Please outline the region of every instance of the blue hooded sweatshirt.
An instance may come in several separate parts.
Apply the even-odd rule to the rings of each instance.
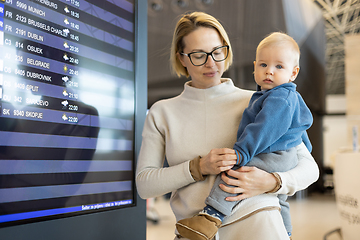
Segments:
[[[311,153],[312,147],[306,131],[312,125],[313,119],[312,114],[301,96],[296,90],[296,84],[292,83],[286,83],[269,90],[255,92],[250,100],[249,105],[244,111],[242,119],[240,123],[237,135],[238,139],[233,148],[239,152],[242,158],[240,164],[238,159],[238,165],[243,166],[247,164],[253,157],[261,153],[267,153],[286,150],[296,146],[303,142]]]

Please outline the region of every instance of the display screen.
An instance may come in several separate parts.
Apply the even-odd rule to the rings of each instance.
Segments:
[[[135,118],[134,49],[135,40],[134,27],[134,5],[132,1],[118,0],[0,0],[0,227],[133,206],[135,202],[134,183],[134,122]]]

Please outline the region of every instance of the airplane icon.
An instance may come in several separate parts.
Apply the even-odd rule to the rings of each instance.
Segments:
[[[68,118],[65,113],[62,115],[62,118],[65,122],[66,120],[67,122]]]
[[[68,76],[63,76],[62,79],[65,83],[70,80]]]
[[[69,29],[63,29],[63,32],[65,35],[66,38],[70,32]]]
[[[67,107],[68,103],[68,101],[66,100],[64,101],[62,101],[61,104],[65,107]]]

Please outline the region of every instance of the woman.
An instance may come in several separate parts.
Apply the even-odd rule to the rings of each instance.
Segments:
[[[224,222],[217,233],[220,240],[255,239],[288,239],[279,210],[279,203],[275,194],[262,194],[270,191],[279,194],[293,194],[317,180],[319,172],[316,164],[303,143],[297,147],[299,162],[297,167],[285,173],[270,174],[253,167],[243,167],[236,171],[230,170],[236,162],[235,152],[231,149],[236,141],[236,134],[240,120],[253,92],[236,88],[230,79],[223,79],[222,75],[232,63],[232,51],[229,39],[222,25],[210,15],[200,12],[182,15],[175,29],[171,50],[172,67],[178,76],[183,75],[190,77],[191,81],[185,83],[184,90],[179,96],[155,103],[149,111],[144,127],[142,144],[138,161],[136,181],[139,195],[143,198],[157,197],[172,191],[170,203],[177,220],[190,217],[199,212],[205,205],[205,199],[211,190],[216,174],[226,171],[231,178],[223,174],[222,178],[228,184],[236,187],[232,188],[221,185],[222,189],[230,193],[238,193],[238,196],[226,199],[230,201],[245,199],[233,209],[232,213]],[[169,164],[169,168],[162,168],[165,155]],[[174,239],[185,239],[178,235]]]

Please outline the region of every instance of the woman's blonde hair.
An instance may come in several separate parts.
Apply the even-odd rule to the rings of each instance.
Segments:
[[[299,47],[297,43],[293,38],[286,34],[281,32],[273,32],[266,37],[261,41],[257,47],[256,52],[256,57],[260,50],[267,47],[276,46],[280,46],[289,47],[289,49],[293,52],[294,56],[295,65],[299,67],[300,51]]]
[[[223,45],[229,45],[229,53],[227,59],[225,59],[225,71],[231,66],[233,59],[232,49],[230,43],[228,36],[225,30],[218,20],[212,16],[203,12],[193,12],[184,14],[177,23],[173,36],[170,55],[170,60],[172,71],[176,73],[179,77],[182,75],[189,77],[189,74],[187,70],[181,63],[177,56],[177,53],[182,53],[185,46],[184,45],[183,38],[200,27],[214,28],[218,32],[220,37],[223,42]]]

